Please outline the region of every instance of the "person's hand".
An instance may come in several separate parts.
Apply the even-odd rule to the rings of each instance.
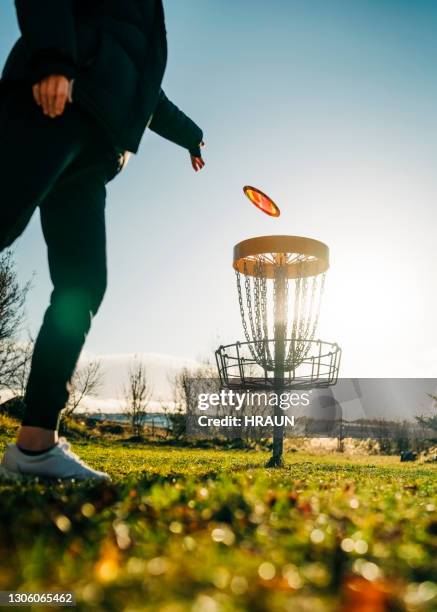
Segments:
[[[68,79],[62,75],[52,75],[45,78],[33,86],[33,96],[37,104],[41,107],[44,114],[52,118],[60,116],[64,113],[66,104],[69,99],[70,83]]]
[[[203,160],[202,156],[197,157],[197,156],[190,155],[191,159],[191,163],[194,170],[197,172],[202,169],[205,165],[205,161]],[[200,148],[205,146],[203,140],[200,144]]]

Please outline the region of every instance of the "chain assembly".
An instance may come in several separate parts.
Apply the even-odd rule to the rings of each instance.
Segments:
[[[244,261],[242,271],[235,269],[240,310],[244,334],[253,360],[264,369],[271,371],[275,369],[275,356],[272,352],[273,344],[268,340],[274,338],[274,327],[280,312],[285,326],[284,369],[290,371],[296,369],[308,355],[317,327],[325,280],[325,272],[312,276],[308,275],[306,256],[299,254],[290,254],[284,255],[271,254],[258,256],[252,260],[253,267],[249,273],[248,262]],[[275,272],[271,278],[266,275],[266,262],[275,262]],[[287,272],[290,259],[292,259],[297,273],[290,279]]]

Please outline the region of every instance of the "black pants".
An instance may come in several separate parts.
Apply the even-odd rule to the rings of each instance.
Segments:
[[[14,91],[0,97],[0,252],[11,245],[24,230],[36,208],[39,207],[43,232],[48,250],[48,260],[53,289],[49,305],[36,341],[25,398],[26,409],[23,424],[51,429],[57,428],[58,418],[68,399],[68,386],[90,327],[92,316],[96,314],[105,292],[107,276],[106,263],[105,214],[106,184],[117,172],[118,161],[116,152],[105,140],[94,120],[74,105],[69,105],[63,116],[55,119],[45,117],[28,92]]]

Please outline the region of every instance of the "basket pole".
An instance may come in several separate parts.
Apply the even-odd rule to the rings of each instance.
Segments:
[[[275,314],[274,329],[275,360],[274,381],[274,392],[276,395],[276,403],[274,407],[274,411],[275,423],[273,427],[273,446],[272,455],[267,465],[269,467],[279,467],[283,465],[283,444],[284,430],[283,426],[275,424],[277,418],[279,423],[283,414],[280,407],[279,396],[283,393],[284,385],[285,355],[286,333],[286,306],[285,302],[286,298],[287,268],[283,265],[278,265],[275,269],[275,273],[274,310]]]

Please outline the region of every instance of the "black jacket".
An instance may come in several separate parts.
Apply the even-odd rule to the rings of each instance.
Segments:
[[[19,83],[31,85],[52,74],[62,74],[74,81],[73,100],[93,114],[103,128],[114,146],[134,152],[138,150],[141,138],[147,126],[160,135],[182,146],[195,155],[200,155],[201,129],[166,97],[161,87],[167,59],[166,33],[162,0],[15,0],[19,24],[22,35],[13,48],[4,67],[1,83],[5,89]]]

